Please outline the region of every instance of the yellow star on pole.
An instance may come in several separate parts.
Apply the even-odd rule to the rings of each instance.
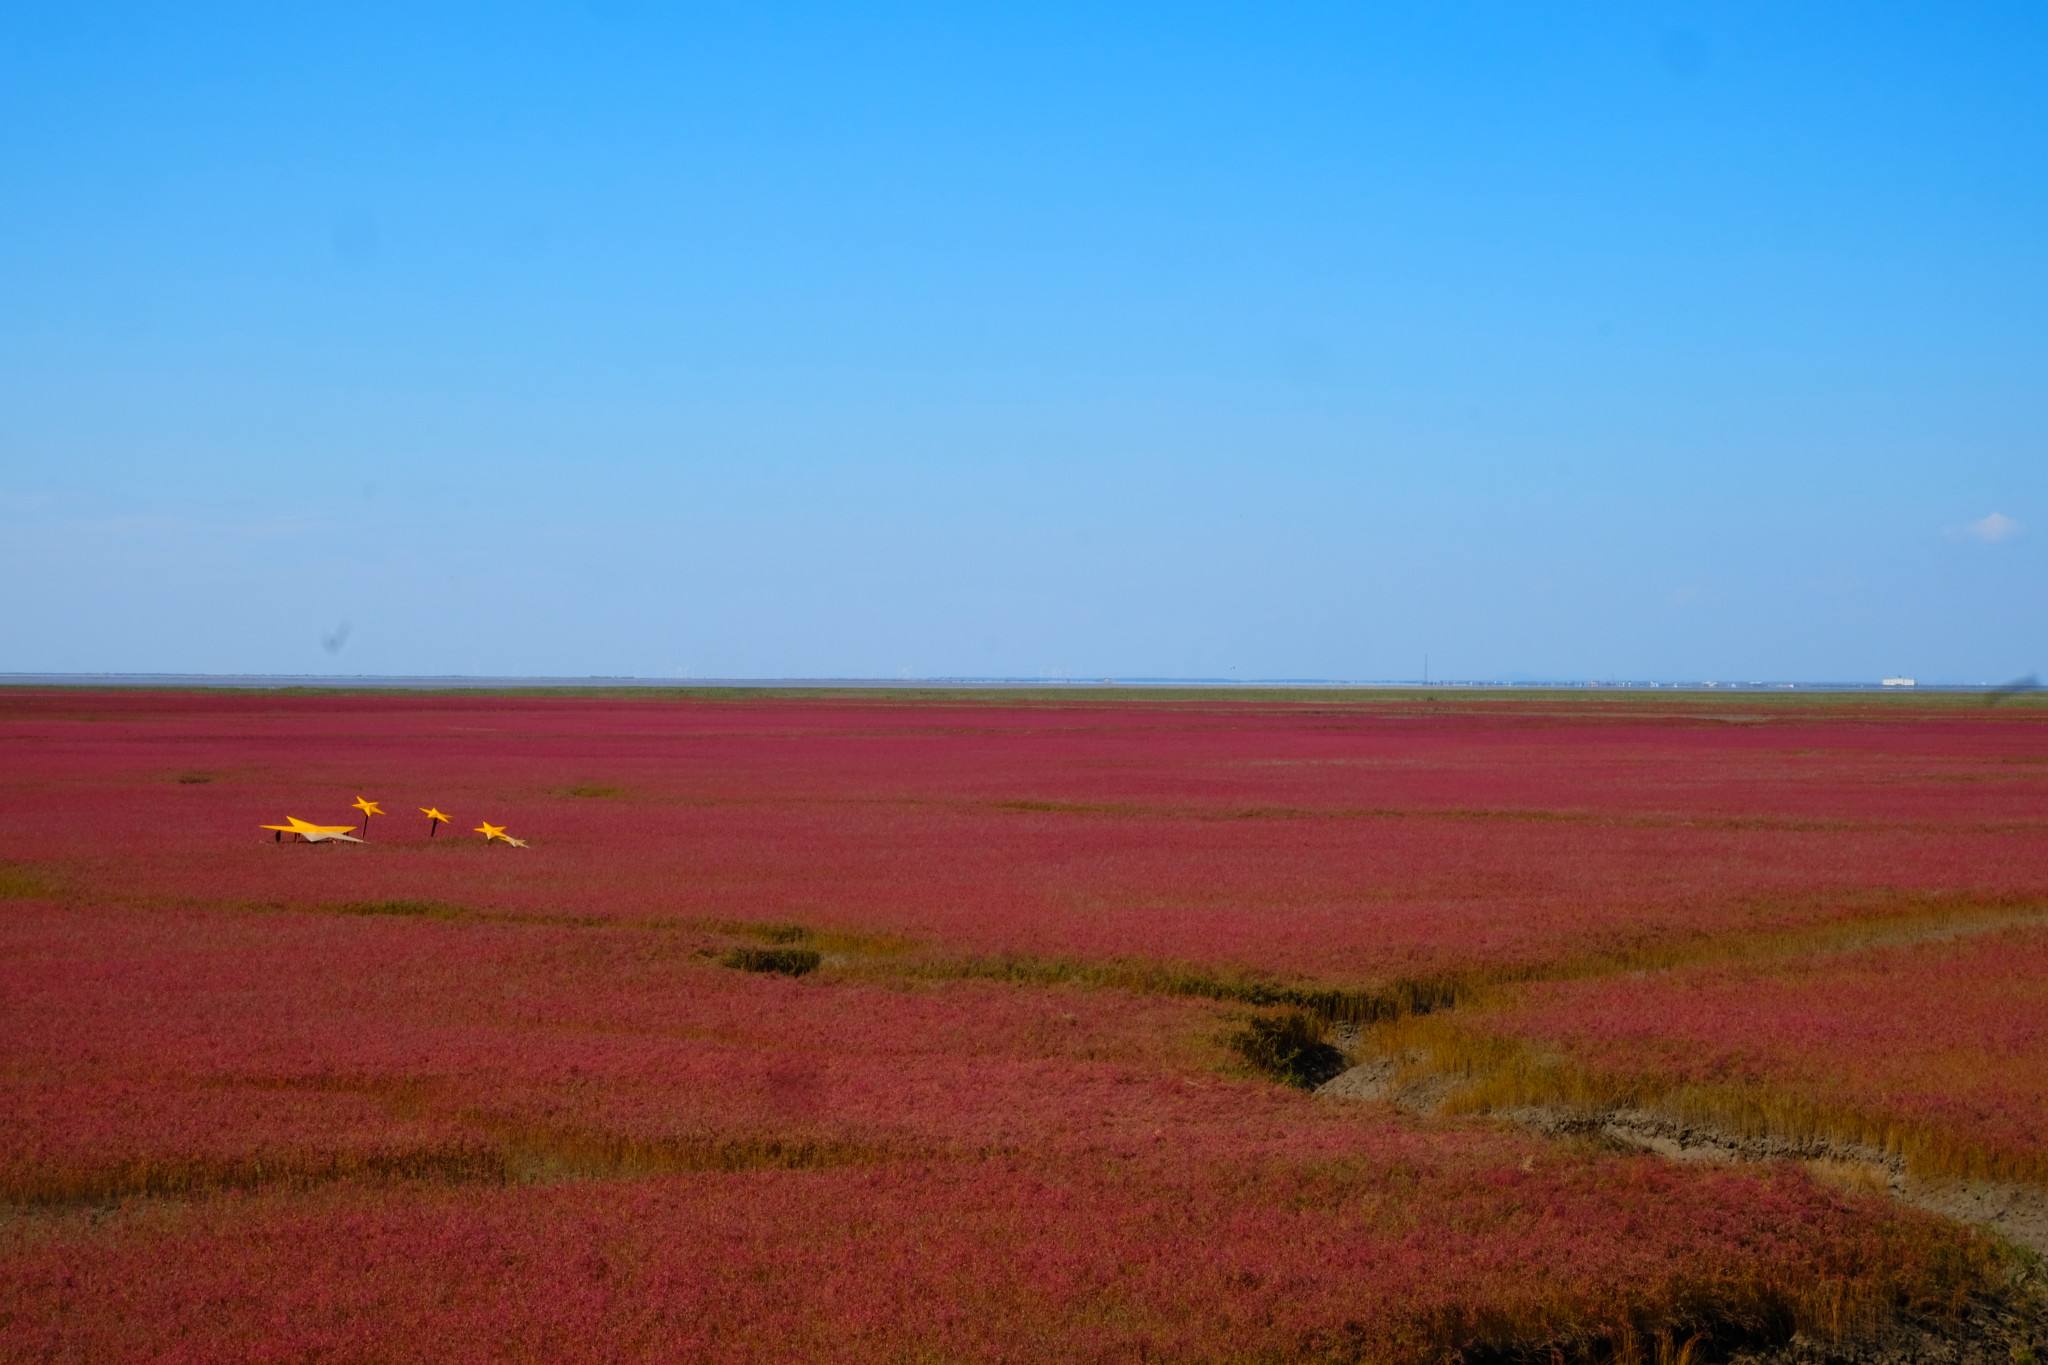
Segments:
[[[488,842],[504,837],[505,831],[503,826],[494,826],[486,822],[476,828],[475,832],[482,833]]]
[[[450,818],[436,808],[419,808],[421,813],[427,815],[430,820],[430,839],[437,831],[439,823],[450,822]]]
[[[370,801],[359,796],[352,804],[363,813],[361,831],[366,837],[368,824],[372,815],[382,814],[381,808],[376,802]]]

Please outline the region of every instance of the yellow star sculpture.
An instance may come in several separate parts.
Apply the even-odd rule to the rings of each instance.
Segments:
[[[367,836],[367,828],[371,815],[383,813],[377,803],[366,799],[359,796],[352,804],[363,813],[361,830],[363,835]]]
[[[430,838],[437,832],[439,823],[449,822],[450,818],[436,808],[419,808],[421,812],[430,818]]]
[[[279,832],[273,837],[281,842],[283,833],[293,833],[296,842],[302,839],[310,844],[335,840],[361,843],[361,839],[354,836],[352,826],[331,826],[315,825],[295,817],[288,816],[286,825],[262,825],[261,827]]]
[[[485,822],[474,831],[484,834],[486,842],[502,842],[515,847],[527,847],[526,841],[509,836],[503,826],[495,826]]]

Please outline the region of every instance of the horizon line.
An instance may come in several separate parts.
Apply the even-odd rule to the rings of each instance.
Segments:
[[[1415,679],[1009,676],[706,678],[649,677],[634,675],[525,675],[101,672],[0,672],[0,686],[289,689],[305,687],[403,690],[552,688],[689,689],[916,689],[1131,688],[1241,689],[1258,688],[1413,690],[1617,690],[1874,692],[1896,694],[1919,692],[2016,692],[2036,690],[2040,685],[2032,678],[2001,683],[1937,681],[1897,678],[1865,681],[1780,679],[1746,680],[1531,678]]]

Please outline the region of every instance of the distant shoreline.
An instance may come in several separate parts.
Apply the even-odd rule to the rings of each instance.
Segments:
[[[1871,693],[1893,695],[1924,693],[2014,693],[2038,690],[2034,684],[1917,682],[1908,685],[1840,681],[1686,682],[1682,681],[1372,680],[1174,678],[764,678],[700,679],[594,675],[586,677],[531,676],[113,673],[52,673],[0,673],[0,687],[388,690],[669,690],[730,689],[813,690],[1010,690],[1029,689],[1338,690],[1579,691],[1675,691],[1701,693]]]

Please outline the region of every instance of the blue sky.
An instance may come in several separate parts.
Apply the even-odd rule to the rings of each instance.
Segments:
[[[10,578],[0,669],[695,676],[1146,676],[1362,678],[1454,677],[2000,680],[2048,668],[2048,11],[2029,5],[688,5],[610,0],[580,5],[11,6],[0,11],[0,562]]]

